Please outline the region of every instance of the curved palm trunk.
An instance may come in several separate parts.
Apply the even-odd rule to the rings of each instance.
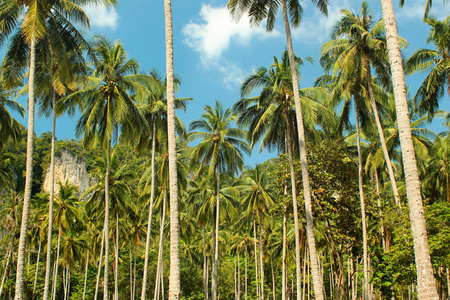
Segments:
[[[220,201],[220,172],[219,167],[216,166],[217,170],[216,171],[216,178],[217,182],[216,191],[216,211],[215,230],[216,228],[215,235],[215,241],[213,267],[212,282],[211,286],[212,290],[212,300],[217,300],[217,284],[218,264],[218,260],[219,234],[220,212],[219,205]]]
[[[206,240],[205,238],[206,224],[203,228],[203,284],[204,294],[205,300],[208,300],[208,268],[206,250]]]
[[[155,293],[154,298],[155,300],[159,300],[160,298],[160,294],[162,294],[162,298],[164,298],[164,295],[162,289],[163,283],[160,281],[163,281],[163,274],[162,270],[163,266],[163,257],[164,235],[164,229],[166,210],[166,199],[167,191],[166,189],[164,190],[163,207],[162,216],[160,224],[160,231],[159,244],[158,257],[157,268],[155,286]]]
[[[283,220],[283,234],[282,263],[282,300],[286,300],[286,257],[287,251],[286,247],[287,243],[286,231],[287,215],[287,207],[286,205],[284,209]],[[288,186],[285,186],[285,194],[287,194],[287,190],[286,187]]]
[[[369,63],[366,60],[365,65],[366,63],[365,69],[366,68],[369,95],[378,133],[379,133],[380,142],[385,159],[386,164],[394,196],[395,202],[398,207],[401,207],[401,204],[396,181],[390,157],[387,148],[384,134],[381,122],[379,116],[377,107],[373,91],[370,69]]]
[[[359,119],[358,108],[356,100],[354,101],[355,109],[356,122],[357,140],[358,162],[358,178],[360,198],[361,216],[362,227],[363,235],[363,269],[364,281],[363,285],[364,291],[364,299],[369,299],[368,284],[368,265],[367,242],[367,231],[366,224],[365,203],[363,187],[363,175],[362,158],[360,142],[360,134]]]
[[[116,212],[116,230],[115,249],[115,264],[114,262],[115,268],[114,276],[115,284],[115,288],[114,299],[117,300],[118,300],[118,275],[119,269],[118,271],[119,253],[119,241],[118,243],[119,235],[119,223],[118,212]]]
[[[153,120],[152,129],[152,143],[151,166],[151,186],[150,205],[149,209],[147,229],[146,244],[145,253],[144,266],[142,286],[141,296],[141,300],[145,300],[146,298],[147,283],[148,265],[150,245],[151,230],[151,226],[153,210],[153,206],[155,186],[155,174],[154,170],[155,166],[155,157],[156,139],[156,135],[155,120]]]
[[[28,111],[27,149],[25,185],[22,217],[19,244],[18,249],[16,279],[15,292],[15,300],[22,300],[24,296],[23,293],[25,256],[25,250],[27,235],[28,220],[29,216],[32,182],[33,168],[34,128],[35,106],[34,91],[36,44],[36,38],[33,36],[31,40],[30,51],[29,86]]]
[[[166,43],[166,64],[167,86],[167,111],[168,133],[169,170],[170,200],[170,266],[169,289],[169,300],[180,299],[180,269],[179,246],[179,224],[178,201],[177,163],[176,135],[175,124],[175,102],[174,79],[173,50],[173,34],[172,19],[171,0],[164,0],[165,21]]]
[[[381,4],[387,41],[388,51],[391,68],[399,132],[405,176],[406,189],[408,198],[411,224],[413,236],[417,278],[417,284],[418,296],[420,300],[427,299],[438,299],[428,245],[427,231],[420,188],[420,184],[411,131],[404,74],[400,49],[398,38],[397,26],[392,1],[390,0],[380,0]]]
[[[317,300],[323,300],[324,298],[322,278],[320,274],[318,263],[314,231],[313,216],[311,194],[309,182],[308,167],[305,140],[304,127],[300,97],[298,86],[298,77],[295,62],[290,29],[288,17],[287,13],[286,0],[282,0],[283,19],[285,28],[288,50],[290,65],[291,69],[293,86],[296,115],[298,129],[298,133],[300,156],[302,176],[302,181],[304,193],[306,225],[306,230],[310,256],[311,266],[315,296]]]
[[[105,251],[104,280],[104,295],[103,299],[108,300],[108,282],[109,260],[109,249],[110,245],[109,240],[109,219],[110,191],[109,180],[110,176],[111,162],[111,139],[109,139],[107,147],[107,161],[105,179],[105,215],[104,219]]]
[[[56,142],[55,138],[56,120],[56,113],[55,108],[56,106],[55,91],[53,91],[52,101],[53,109],[52,134],[51,152],[50,175],[50,190],[49,205],[48,236],[47,243],[46,266],[45,280],[44,287],[44,291],[43,300],[47,300],[48,298],[50,280],[51,266],[52,231],[53,227],[53,212],[54,192],[54,188],[55,156],[55,146]]]
[[[263,248],[262,233],[262,229],[261,222],[262,224],[260,212],[258,212],[259,218],[259,235],[260,261],[260,271],[261,277],[260,275],[261,281],[261,299],[264,299],[264,274],[263,255]]]

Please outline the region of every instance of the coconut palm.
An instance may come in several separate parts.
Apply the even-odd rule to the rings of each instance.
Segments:
[[[428,74],[423,82],[417,90],[414,100],[422,111],[434,114],[439,106],[439,100],[446,94],[450,97],[450,87],[449,83],[450,79],[450,15],[443,22],[431,17],[424,20],[431,28],[427,41],[428,44],[433,43],[437,50],[425,49],[420,49],[414,52],[407,60],[405,66],[405,73],[408,75],[419,72],[427,72]]]
[[[292,79],[294,86],[293,92],[298,130],[298,136],[302,176],[302,180],[304,193],[308,243],[310,250],[311,268],[313,276],[314,288],[316,298],[320,300],[324,298],[322,279],[320,275],[315,243],[311,194],[309,181],[307,157],[306,156],[306,145],[302,109],[298,84],[298,76],[292,41],[291,30],[290,26],[298,27],[300,25],[303,8],[298,0],[276,0],[253,1],[241,0],[229,0],[228,6],[232,13],[238,17],[248,11],[250,18],[250,22],[256,25],[260,24],[263,20],[267,20],[266,25],[266,30],[271,31],[274,27],[279,6],[281,4],[283,20],[286,36]],[[327,14],[328,0],[314,0],[313,3],[322,13]],[[300,288],[298,283],[297,290],[297,297],[300,297]]]
[[[220,213],[220,174],[226,170],[232,173],[235,173],[243,168],[243,158],[242,151],[249,154],[250,152],[247,144],[243,140],[246,134],[245,130],[232,127],[237,118],[230,109],[224,110],[220,102],[216,101],[214,109],[208,105],[204,109],[204,113],[201,120],[193,121],[190,125],[190,130],[195,130],[199,129],[204,131],[191,131],[188,136],[190,141],[201,139],[200,143],[193,148],[192,155],[193,161],[200,162],[202,168],[207,168],[216,185],[215,193],[216,197],[215,212],[215,225],[214,227],[215,233],[214,258],[212,268],[212,299],[217,300],[217,294],[218,248]]]
[[[55,58],[61,65],[67,65],[69,61],[65,60],[65,48],[60,45],[62,34],[61,29],[65,28],[69,31],[78,31],[69,21],[74,20],[88,28],[90,21],[80,5],[90,3],[115,3],[115,0],[88,1],[80,0],[65,1],[59,0],[32,0],[28,1],[14,0],[12,1],[3,1],[0,5],[0,45],[14,32],[5,57],[2,70],[7,81],[7,88],[17,85],[22,78],[28,63],[27,57],[29,57],[28,87],[28,119],[27,152],[24,200],[18,255],[18,261],[15,299],[23,299],[23,286],[24,256],[31,195],[33,154],[35,94],[36,46],[46,36],[50,36],[49,41],[55,47]]]
[[[293,87],[288,52],[285,51],[280,62],[276,57],[270,69],[260,68],[246,79],[241,87],[241,96],[246,97],[256,88],[262,88],[261,94],[257,97],[239,100],[233,108],[240,114],[239,122],[249,126],[248,139],[252,141],[252,146],[261,138],[260,151],[266,147],[270,149],[277,147],[280,152],[288,153],[294,214],[294,220],[296,228],[296,259],[297,285],[300,286],[300,239],[297,203],[296,178],[294,170],[294,149],[298,147],[294,144],[297,133],[296,118],[292,103]],[[319,116],[326,117],[326,110],[316,99],[325,96],[324,90],[317,88],[307,88],[300,91],[306,126],[309,133],[313,132]],[[304,63],[302,59],[296,58],[298,66]]]
[[[412,138],[408,108],[404,69],[403,69],[399,38],[392,0],[380,0],[387,40],[387,45],[392,75],[392,80],[397,114],[398,128],[400,135],[402,156],[405,178],[406,188],[410,211],[410,217],[413,236],[417,278],[417,287],[419,299],[437,299],[438,297],[429,250],[426,223],[423,211],[423,205],[416,159]]]
[[[147,126],[143,118],[137,109],[130,94],[134,93],[138,98],[148,96],[148,90],[145,86],[152,85],[152,78],[146,75],[137,74],[139,66],[135,59],[128,60],[127,55],[122,44],[118,41],[111,43],[105,38],[99,36],[94,38],[92,47],[94,68],[92,75],[83,77],[84,87],[66,97],[64,101],[71,101],[77,97],[85,99],[85,110],[76,125],[76,136],[83,136],[85,146],[99,145],[106,155],[106,171],[104,179],[105,201],[104,232],[109,233],[110,186],[111,152],[113,141],[119,134],[121,126],[126,126],[130,128],[143,128]],[[105,242],[104,298],[108,300],[109,242],[108,234],[106,235]]]

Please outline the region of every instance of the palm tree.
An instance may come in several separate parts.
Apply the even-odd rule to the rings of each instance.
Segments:
[[[14,101],[7,99],[12,96],[12,92],[6,92],[1,85],[0,88],[0,149],[2,149],[6,143],[10,138],[14,141],[17,141],[20,136],[20,126],[18,122],[11,116],[7,108],[8,107],[14,111],[18,112],[23,118],[25,114],[25,109],[18,103]]]
[[[430,255],[425,218],[423,212],[423,203],[420,188],[420,184],[414,148],[412,138],[408,109],[407,96],[405,80],[405,74],[403,69],[399,38],[392,0],[380,0],[382,9],[383,17],[387,40],[387,45],[391,69],[398,124],[398,129],[400,134],[402,157],[404,170],[407,195],[409,203],[411,225],[413,234],[414,247],[417,277],[417,287],[419,299],[436,299],[438,298]]]
[[[54,36],[49,42],[58,43],[60,39],[55,37],[60,36],[59,25],[72,27],[69,21],[74,19],[83,25],[89,26],[89,19],[78,4],[82,1],[66,1],[56,0],[40,1],[36,0],[28,1],[15,0],[0,3],[0,43],[2,43],[18,28],[17,32],[13,35],[10,45],[5,57],[3,70],[7,80],[7,88],[17,85],[26,67],[27,62],[26,58],[29,52],[29,65],[28,82],[29,86],[28,109],[27,159],[26,166],[24,201],[18,252],[17,274],[15,299],[23,299],[23,286],[24,258],[30,203],[32,179],[33,153],[35,94],[36,48],[37,43],[47,35]],[[64,48],[60,48],[56,57],[60,64],[64,63]],[[21,22],[19,22],[20,15],[25,11],[24,16]]]
[[[419,107],[422,111],[434,114],[439,106],[439,101],[443,96],[447,87],[446,94],[450,96],[450,15],[443,22],[431,17],[423,20],[432,27],[427,40],[428,45],[430,42],[436,46],[436,50],[426,49],[419,49],[408,58],[405,65],[405,73],[408,75],[419,72],[428,72],[428,74],[416,93],[414,98]]]
[[[94,68],[91,76],[84,76],[84,87],[66,97],[64,101],[71,101],[77,97],[84,98],[86,103],[84,112],[78,121],[76,127],[76,136],[84,135],[84,146],[99,144],[103,151],[106,151],[106,171],[104,179],[105,199],[104,233],[109,233],[110,184],[111,156],[112,140],[119,135],[121,125],[130,128],[146,127],[145,121],[137,109],[129,93],[135,93],[139,98],[148,96],[148,90],[143,84],[150,85],[152,81],[150,76],[137,74],[139,66],[135,59],[128,60],[123,45],[117,40],[113,45],[105,37],[95,37],[92,48],[95,57],[93,58]],[[106,234],[105,243],[104,296],[104,300],[108,299],[109,239]]]
[[[370,105],[371,111],[374,117],[387,167],[396,204],[400,206],[400,199],[392,165],[387,149],[383,130],[378,112],[377,102],[375,96],[379,99],[388,98],[376,92],[378,90],[383,91],[380,87],[374,85],[371,73],[372,67],[376,71],[382,84],[390,90],[389,64],[388,64],[385,38],[383,24],[381,20],[376,23],[373,22],[367,2],[363,2],[360,16],[354,14],[353,12],[346,10],[341,11],[343,15],[334,28],[332,32],[332,36],[333,40],[326,43],[322,46],[322,56],[321,60],[328,70],[333,70],[333,73],[341,72],[349,78],[356,76],[361,76],[360,80],[363,85],[362,90],[370,101]],[[404,45],[407,42],[402,41]]]
[[[307,234],[310,251],[311,267],[313,276],[314,288],[316,298],[320,300],[324,299],[323,285],[319,270],[314,234],[313,213],[306,152],[306,146],[301,103],[298,85],[298,77],[291,35],[290,22],[295,28],[300,25],[303,8],[298,0],[289,0],[289,17],[288,10],[287,0],[271,0],[257,1],[235,0],[229,0],[228,6],[234,15],[238,17],[242,15],[247,10],[250,17],[250,22],[254,24],[259,24],[265,19],[267,20],[266,29],[270,32],[274,27],[279,5],[281,4],[282,10],[283,21],[285,29],[292,79],[294,86],[293,90],[297,124],[298,128],[298,135],[303,187],[304,193]],[[318,7],[322,13],[327,14],[328,0],[313,0],[313,4]],[[298,292],[300,287],[298,286]]]
[[[241,129],[233,128],[233,124],[237,119],[230,109],[224,110],[220,102],[216,101],[214,110],[210,105],[205,106],[203,115],[201,120],[193,121],[190,125],[190,130],[200,129],[205,131],[191,131],[188,136],[190,141],[201,139],[200,143],[194,147],[192,154],[193,161],[200,162],[201,168],[207,168],[216,184],[215,194],[216,196],[215,215],[215,234],[214,257],[212,268],[212,299],[217,300],[218,247],[220,214],[220,176],[223,171],[227,170],[233,174],[242,169],[244,163],[241,150],[249,154],[250,152],[247,144],[243,140],[246,134],[245,130]]]
[[[250,170],[248,174],[244,175],[243,183],[240,187],[241,189],[241,193],[244,197],[241,201],[242,207],[246,209],[245,216],[254,218],[254,222],[258,221],[259,233],[260,268],[261,272],[261,299],[264,299],[264,275],[263,252],[262,227],[269,210],[274,204],[272,197],[267,187],[269,181],[267,172],[264,171],[262,165],[257,165],[254,169]],[[256,235],[254,239],[257,239]]]
[[[249,126],[248,139],[252,141],[252,146],[261,138],[260,151],[266,147],[270,149],[276,147],[281,152],[287,152],[289,159],[290,176],[291,180],[294,220],[296,231],[295,239],[296,245],[297,294],[300,294],[300,233],[297,203],[296,178],[294,170],[294,152],[295,147],[293,139],[297,134],[296,118],[292,103],[293,87],[288,52],[285,51],[280,62],[276,57],[270,69],[260,68],[246,79],[242,85],[241,92],[242,97],[248,96],[255,88],[263,88],[259,97],[238,100],[233,109],[240,113],[239,122]],[[311,136],[319,116],[326,119],[326,110],[316,99],[324,95],[324,90],[317,88],[308,88],[300,90],[303,109],[308,130]],[[304,64],[302,59],[295,58],[298,65]]]
[[[169,166],[170,219],[170,267],[169,290],[169,300],[174,300],[179,299],[181,290],[180,283],[179,233],[178,191],[177,172],[177,158],[176,137],[175,114],[175,82],[174,77],[173,48],[173,35],[172,12],[171,0],[164,0],[165,23],[166,45],[166,65],[167,87],[167,100],[168,140]]]

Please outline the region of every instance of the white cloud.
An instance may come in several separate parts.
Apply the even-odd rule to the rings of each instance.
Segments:
[[[86,12],[90,19],[91,26],[98,26],[96,27],[115,29],[117,28],[119,16],[118,15],[114,8],[107,8],[102,5],[93,6],[89,5],[89,6],[84,7],[85,13]]]
[[[397,15],[399,19],[415,21],[420,21],[421,23],[424,14],[425,8],[425,1],[421,0],[408,0],[410,1],[405,1],[405,5],[401,8],[397,10]],[[443,19],[447,17],[448,12],[450,9],[450,5],[447,3],[443,3],[439,1],[434,1],[431,9],[428,16],[433,16],[439,19]]]
[[[271,36],[276,36],[281,33],[275,31],[271,33],[267,33],[264,28],[254,28],[249,25],[248,17],[244,16],[237,24],[232,18],[228,10],[225,6],[218,7],[214,7],[210,5],[203,4],[199,13],[199,19],[188,23],[183,28],[183,33],[186,38],[184,42],[190,47],[200,54],[201,61],[206,64],[221,57],[223,53],[233,45],[248,46],[253,38],[265,38]]]

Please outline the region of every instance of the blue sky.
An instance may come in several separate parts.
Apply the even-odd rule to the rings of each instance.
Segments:
[[[174,25],[174,40],[175,72],[182,82],[180,89],[176,96],[195,98],[188,106],[186,114],[179,111],[178,115],[187,126],[192,121],[201,117],[203,107],[208,104],[213,106],[215,100],[219,100],[227,107],[231,107],[235,100],[239,99],[239,87],[243,79],[259,66],[269,67],[275,56],[279,57],[285,48],[286,44],[280,13],[274,31],[270,33],[265,32],[264,28],[251,28],[244,16],[237,25],[231,18],[226,9],[227,0],[198,1],[174,0],[172,4]],[[91,19],[91,31],[85,30],[87,35],[103,34],[112,40],[120,39],[130,58],[134,57],[140,62],[141,70],[146,71],[156,67],[161,74],[165,74],[165,49],[163,1],[122,0],[117,8],[111,9],[100,7],[86,9]],[[294,50],[299,57],[310,56],[314,58],[315,64],[303,66],[301,87],[311,86],[315,78],[323,73],[318,61],[321,44],[329,40],[329,29],[340,17],[340,9],[349,9],[359,14],[361,4],[360,0],[346,0],[342,1],[330,1],[329,14],[328,18],[321,15],[310,2],[303,1],[304,12],[302,24],[293,33]],[[396,7],[399,34],[411,44],[404,52],[407,57],[418,48],[428,47],[425,42],[430,27],[422,22],[425,0],[408,0],[403,8]],[[58,139],[74,138],[74,129],[77,118],[61,117],[58,121],[56,134]],[[434,1],[431,14],[440,19],[444,19],[450,13],[450,2]],[[256,149],[253,155],[246,160],[246,164],[260,163],[277,153],[266,153],[258,154]],[[36,131],[38,135],[51,129],[51,122],[42,117],[36,120]],[[380,1],[368,1],[374,19],[381,18]],[[406,80],[413,94],[424,76],[415,76]],[[448,98],[441,101],[441,109],[450,110],[450,102]],[[439,122],[431,127],[437,131],[442,131]]]

